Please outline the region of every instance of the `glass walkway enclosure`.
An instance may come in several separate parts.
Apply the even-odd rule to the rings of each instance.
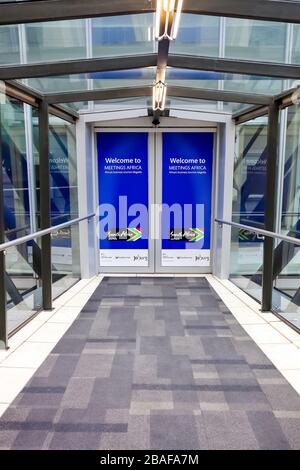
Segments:
[[[86,154],[93,152],[94,123],[124,119],[129,127],[145,126],[145,118],[154,131],[181,119],[212,123],[217,129],[217,160],[212,214],[213,228],[212,273],[223,278],[228,278],[261,303],[263,311],[272,311],[300,330],[300,206],[300,2],[267,0],[104,0],[31,0],[25,1],[0,1],[0,147],[2,166],[0,177],[0,343],[6,348],[10,336],[40,311],[51,309],[53,300],[80,279],[98,273],[94,255],[96,240],[95,194],[88,183],[93,180],[93,168],[87,164]]]

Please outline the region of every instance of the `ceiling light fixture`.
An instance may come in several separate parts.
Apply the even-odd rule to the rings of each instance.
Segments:
[[[152,106],[154,111],[158,110],[163,111],[165,107],[166,97],[167,88],[166,84],[161,81],[159,81],[153,85],[153,102]]]
[[[181,12],[182,10],[183,0],[157,0],[156,19],[155,36],[157,40],[167,39],[171,40],[175,40],[177,36],[179,27]]]

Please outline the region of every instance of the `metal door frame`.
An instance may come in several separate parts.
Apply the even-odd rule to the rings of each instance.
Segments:
[[[93,134],[93,154],[94,168],[97,169],[97,144],[96,146],[97,133],[128,132],[148,132],[148,173],[149,181],[148,186],[149,216],[149,245],[148,249],[149,263],[149,267],[101,267],[99,260],[99,230],[96,228],[97,244],[96,250],[98,273],[143,274],[149,274],[209,274],[213,272],[214,262],[214,249],[216,241],[216,234],[214,221],[217,201],[216,196],[216,185],[218,169],[219,147],[219,127],[217,122],[210,122],[208,114],[208,126],[202,125],[195,127],[161,127],[157,128],[145,127],[109,127],[96,125]],[[213,169],[211,215],[211,262],[209,267],[163,267],[160,265],[161,259],[161,229],[157,214],[153,214],[153,207],[156,207],[161,202],[162,186],[162,132],[184,132],[188,133],[203,132],[211,132],[215,134],[213,156]],[[94,170],[95,206],[96,211],[98,206],[98,173]],[[150,234],[156,234],[156,239],[150,235]]]

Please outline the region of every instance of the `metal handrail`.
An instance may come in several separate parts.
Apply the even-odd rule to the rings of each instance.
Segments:
[[[300,239],[298,239],[288,236],[283,235],[273,232],[261,229],[257,229],[253,227],[224,220],[220,219],[215,219],[215,223],[216,222],[222,225],[227,225],[247,230],[251,232],[266,236],[267,237],[278,239],[292,243],[298,245],[300,245]]]
[[[70,221],[35,232],[11,241],[0,244],[0,252],[4,251],[9,248],[15,246],[19,245],[39,237],[49,234],[53,232],[73,225],[85,220],[93,218],[95,216],[95,212],[86,216],[74,219]]]

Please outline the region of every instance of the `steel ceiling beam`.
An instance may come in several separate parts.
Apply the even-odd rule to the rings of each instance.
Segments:
[[[146,13],[155,11],[156,4],[155,0],[90,0],[86,1],[80,0],[34,0],[21,2],[0,3],[0,25],[16,24],[49,21],[84,18]]]
[[[59,103],[59,104],[85,101],[104,100],[122,99],[126,98],[145,97],[150,97],[152,92],[152,87],[148,86],[144,86],[142,87],[127,87],[111,89],[90,90],[82,91],[67,92],[57,93],[53,93],[45,95],[45,100],[50,104],[54,104]]]
[[[45,99],[49,104],[77,102],[84,101],[121,99],[139,97],[150,97],[152,92],[152,87],[143,86],[145,87],[128,87],[113,89],[90,90],[58,93],[54,93],[45,95]],[[265,95],[258,95],[251,93],[246,93],[248,94],[226,91],[200,89],[184,87],[170,86],[168,89],[168,96],[214,101],[219,101],[241,103],[261,105],[269,105],[274,97]]]
[[[261,62],[219,58],[197,56],[179,55],[169,54],[168,66],[176,68],[205,71],[210,71],[223,73],[249,75],[269,77],[285,79],[292,79],[299,80],[300,76],[300,65],[291,65],[272,63],[265,63]]]
[[[35,0],[36,1],[0,3],[0,25],[14,24],[61,20],[94,17],[147,13],[154,12],[156,8],[156,0],[91,0],[84,2],[81,0]],[[300,18],[299,3],[295,1],[280,1],[260,0],[243,1],[239,0],[184,0],[183,11],[188,13],[241,18],[247,18],[261,20],[296,23],[300,23]]]
[[[269,110],[269,106],[252,106],[250,107],[237,112],[232,115],[232,119],[235,120],[236,124],[240,124],[262,116],[267,115]]]
[[[287,1],[255,0],[184,0],[184,11],[189,13],[241,18],[270,21],[294,23],[300,23],[300,13],[299,2],[295,1]]]
[[[7,66],[0,66],[0,80],[19,79],[44,77],[99,72],[113,71],[135,69],[147,67],[156,66],[157,62],[157,54],[147,54],[145,55],[128,56],[103,58],[87,59],[71,60],[55,62],[49,62],[34,64],[17,65]]]
[[[131,56],[72,60],[54,62],[50,62],[34,64],[16,65],[6,65],[0,66],[0,80],[4,80],[55,76],[99,72],[125,70],[136,69],[148,67],[161,66],[166,63],[166,55],[161,52],[159,47],[159,54],[150,54]],[[206,71],[257,76],[271,77],[285,79],[293,79],[298,80],[300,77],[300,65],[291,65],[259,62],[231,59],[172,54],[168,54],[167,59],[167,65],[174,68],[193,70]]]

